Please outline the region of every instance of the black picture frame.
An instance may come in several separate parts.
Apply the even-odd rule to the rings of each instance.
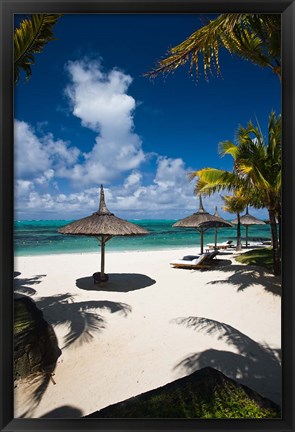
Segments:
[[[0,272],[1,280],[1,340],[1,374],[0,378],[1,388],[0,421],[1,431],[88,431],[92,430],[105,431],[156,431],[161,430],[174,431],[207,431],[214,430],[221,432],[229,430],[238,431],[295,431],[294,411],[294,346],[294,250],[295,238],[294,234],[295,194],[295,160],[294,156],[295,142],[294,125],[295,121],[295,5],[293,0],[249,0],[245,1],[227,0],[223,2],[216,0],[143,0],[97,0],[87,1],[77,0],[49,1],[25,0],[21,1],[7,0],[0,0],[1,8],[1,122],[0,126],[1,140],[0,168],[1,174],[0,192],[1,204],[0,238],[1,250]],[[233,12],[280,13],[282,18],[282,99],[283,139],[283,176],[282,283],[283,288],[282,301],[283,401],[282,419],[270,420],[208,420],[132,419],[128,420],[114,419],[105,420],[93,419],[13,419],[13,226],[14,214],[13,195],[13,163],[14,159],[13,144],[13,14],[48,13],[115,13],[216,13]]]

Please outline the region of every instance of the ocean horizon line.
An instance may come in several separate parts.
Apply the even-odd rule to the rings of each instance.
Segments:
[[[70,219],[14,219],[14,222],[39,222],[54,221],[56,222],[61,221],[67,221],[65,222],[77,220],[78,219]],[[143,219],[137,218],[126,218],[126,220],[142,221],[146,220],[150,220],[161,221],[161,220],[166,221],[170,221],[168,220],[174,221],[175,219],[175,221],[179,220],[179,218],[173,219],[175,218],[141,218]]]
[[[35,222],[67,222],[65,223],[72,222],[77,220],[79,219],[16,219],[15,218],[14,223]],[[149,221],[157,221],[170,222],[168,221],[174,222],[178,221],[182,218],[166,218],[168,219],[162,218],[141,218],[143,219],[135,218],[125,218],[125,220],[130,221],[136,221],[140,222]],[[229,219],[224,219],[226,218],[223,219],[230,222],[230,221],[235,218]]]

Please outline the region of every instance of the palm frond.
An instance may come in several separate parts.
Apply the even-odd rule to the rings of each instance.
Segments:
[[[235,174],[227,171],[213,168],[204,168],[204,169],[197,171],[198,180],[196,186],[196,191],[209,195],[212,193],[227,189],[227,190],[231,190],[239,186],[241,181]]]
[[[272,67],[272,59],[268,54],[265,49],[265,41],[258,36],[251,28],[249,24],[249,20],[247,19],[237,25],[236,26],[231,34],[226,33],[221,36],[223,46],[230,52],[236,54],[245,60],[249,60],[254,63],[262,67]]]
[[[282,152],[281,143],[282,145],[281,136],[281,116],[276,117],[274,112],[273,111],[270,115],[269,119],[268,132],[268,140],[269,144],[268,149],[268,156],[272,158],[274,160],[281,161],[281,150]]]
[[[251,182],[257,187],[263,190],[267,190],[271,189],[271,185],[267,179],[266,179],[261,171],[257,165],[251,164],[247,161],[242,162],[242,160],[239,164],[239,169],[241,173],[247,175],[251,178]]]
[[[240,213],[245,209],[249,202],[248,200],[243,193],[242,189],[238,189],[235,193],[234,195],[230,195],[222,196],[222,200],[223,199],[225,203],[224,210],[229,212],[232,213]]]
[[[188,173],[188,180],[191,181],[198,176],[198,172],[196,171]]]
[[[281,23],[279,14],[274,15],[260,14],[239,14],[232,13],[228,14],[222,14],[199,29],[182,42],[170,50],[167,57],[158,62],[157,67],[144,75],[154,78],[160,74],[166,74],[175,71],[178,67],[190,62],[190,73],[194,68],[197,78],[199,74],[199,64],[202,58],[204,77],[208,79],[208,72],[215,70],[217,75],[220,75],[219,52],[220,47],[227,49],[230,53],[235,54],[262,67],[269,67],[280,76],[281,74],[280,43]]]
[[[237,145],[230,141],[223,141],[218,144],[218,152],[222,157],[228,154],[232,156],[234,160],[235,159],[236,159],[238,153],[238,149]]]
[[[54,40],[52,29],[61,15],[59,14],[33,14],[30,19],[23,20],[20,25],[15,31],[14,36],[14,80],[16,84],[20,78],[20,71],[24,70],[27,79],[29,79],[31,75],[31,67],[35,62],[34,54],[42,52],[45,45],[50,41]]]

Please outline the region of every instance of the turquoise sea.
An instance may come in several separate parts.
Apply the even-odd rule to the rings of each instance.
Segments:
[[[66,236],[57,232],[59,228],[71,222],[64,220],[42,220],[38,221],[33,220],[29,221],[16,221],[14,224],[14,245],[15,255],[20,256],[52,254],[65,253],[93,252],[98,251],[99,245],[97,239],[84,236]],[[137,224],[148,230],[150,234],[146,236],[132,237],[114,237],[108,242],[106,247],[108,251],[147,250],[156,250],[189,247],[196,247],[196,252],[199,252],[200,238],[199,233],[193,229],[171,227],[176,220],[132,220],[130,221]],[[270,239],[270,228],[268,224],[249,227],[249,232],[248,237],[249,241],[261,241]],[[222,228],[218,230],[218,242],[229,240],[236,241],[236,227],[232,228]],[[209,229],[204,236],[204,244],[214,242],[214,229]],[[242,226],[242,236],[245,237],[245,230]]]

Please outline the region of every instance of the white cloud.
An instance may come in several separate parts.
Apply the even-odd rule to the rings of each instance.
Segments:
[[[112,135],[117,132],[121,133],[121,129],[128,133],[133,126],[132,113],[135,107],[135,102],[134,98],[126,94],[128,88],[132,81],[131,77],[118,70],[114,69],[107,74],[103,73],[101,64],[97,61],[78,61],[74,62],[69,62],[67,67],[73,83],[67,87],[66,92],[72,102],[73,114],[82,120],[82,125],[98,132],[103,131]],[[116,119],[116,125],[114,125],[114,119]]]
[[[15,147],[15,174],[17,179],[31,179],[35,178],[37,182],[44,183],[52,178],[56,169],[58,175],[62,175],[63,170],[70,168],[77,160],[80,153],[79,149],[75,147],[71,147],[68,142],[58,139],[56,141],[51,133],[44,135],[38,136],[35,130],[27,123],[16,119],[14,125]]]
[[[143,175],[138,171],[132,171],[122,184],[105,188],[106,206],[119,217],[132,218],[167,218],[176,219],[184,217],[198,210],[199,205],[198,198],[193,194],[194,183],[188,181],[188,174],[189,170],[182,159],[174,159],[162,156],[157,159],[157,167],[152,183],[143,185]],[[38,217],[42,217],[42,212],[51,212],[54,218],[79,218],[87,215],[97,210],[99,203],[99,187],[93,187],[67,194],[56,192],[52,194],[46,193],[41,193],[34,188],[34,182],[22,182],[20,186],[23,193],[18,195],[18,208],[26,207],[33,213],[38,213]],[[212,214],[217,204],[220,214],[224,215],[222,209],[223,201],[218,193],[209,197],[203,198],[204,208]]]
[[[24,213],[24,208],[26,214],[30,214],[32,218],[36,217],[46,219],[49,213],[52,218],[68,218],[68,219],[89,214],[98,209],[99,198],[99,192],[98,188],[90,188],[82,192],[78,192],[69,194],[53,193],[42,193],[34,188],[34,184],[28,185],[24,185],[22,181],[22,185],[23,194],[20,193],[20,185],[16,183],[16,189],[18,192],[16,199],[16,212],[20,214]]]
[[[22,121],[15,120],[14,132],[15,142],[15,173],[18,178],[28,178],[33,175],[41,173],[50,168],[51,163],[48,153],[34,132],[30,125]]]
[[[175,219],[179,219],[187,216],[198,210],[199,204],[197,197],[186,188],[175,186],[175,194],[164,192],[155,184],[145,186],[141,186],[132,193],[123,186],[112,187],[112,189],[105,188],[105,194],[107,207],[119,217],[128,218]],[[87,189],[82,192],[76,192],[69,194],[53,193],[55,194],[43,193],[34,189],[34,185],[22,185],[22,193],[19,185],[17,185],[18,191],[16,198],[16,214],[18,218],[39,219],[49,218],[58,219],[76,219],[84,217],[91,214],[98,209],[99,203],[99,188],[91,188]],[[208,198],[203,198],[203,203],[206,210],[212,214],[218,204],[219,214],[229,220],[234,219],[234,215],[226,213],[222,210],[223,203],[220,196],[216,194]],[[251,214],[261,217],[266,217],[266,210],[260,211],[251,209]]]
[[[16,180],[15,185],[16,198],[19,199],[24,198],[22,197],[27,197],[32,190],[34,189],[34,185],[32,181],[26,180]]]
[[[163,188],[168,188],[172,187],[176,184],[184,185],[188,182],[187,171],[185,168],[185,164],[183,160],[179,158],[175,159],[170,158],[162,156],[158,157],[158,167],[156,175],[154,182]]]
[[[70,144],[64,141],[59,139],[55,141],[52,134],[47,134],[43,139],[43,144],[46,148],[46,150],[50,155],[51,160],[55,169],[62,169],[65,167],[71,167],[77,160],[81,151],[76,147],[70,146]]]
[[[133,171],[125,180],[123,186],[127,191],[135,190],[140,186],[142,178],[142,174],[141,173],[137,171]]]
[[[105,186],[105,194],[108,208],[119,215],[128,214],[129,217],[135,216],[140,213],[144,214],[148,217],[156,217],[164,211],[169,215],[169,213],[181,212],[183,208],[195,209],[197,202],[193,195],[193,185],[187,181],[187,172],[184,162],[180,159],[172,159],[160,157],[157,163],[157,169],[154,180],[151,184],[145,185],[142,184],[142,174],[137,171],[133,171],[125,180],[123,184],[109,188]],[[94,211],[98,208],[99,198],[99,188],[93,187],[80,192],[71,193],[67,195],[58,193],[51,195],[47,193],[43,194],[29,188],[27,190],[27,206],[32,210],[44,209],[48,210],[50,209],[62,214],[67,215],[75,213],[82,217]]]
[[[35,183],[42,185],[47,185],[51,180],[54,176],[54,170],[52,169],[48,169],[50,170],[45,171],[43,175],[34,179]]]
[[[84,154],[85,160],[83,164],[78,164],[71,170],[64,171],[64,175],[83,186],[101,182],[105,183],[117,178],[123,173],[138,168],[146,158],[141,146],[141,139],[134,131],[133,113],[136,106],[136,100],[126,93],[132,81],[131,77],[116,69],[111,70],[108,74],[103,72],[100,61],[85,61],[68,62],[67,69],[71,78],[71,83],[66,89],[66,93],[69,98],[74,115],[80,119],[83,126],[99,133],[92,149],[89,153]]]

